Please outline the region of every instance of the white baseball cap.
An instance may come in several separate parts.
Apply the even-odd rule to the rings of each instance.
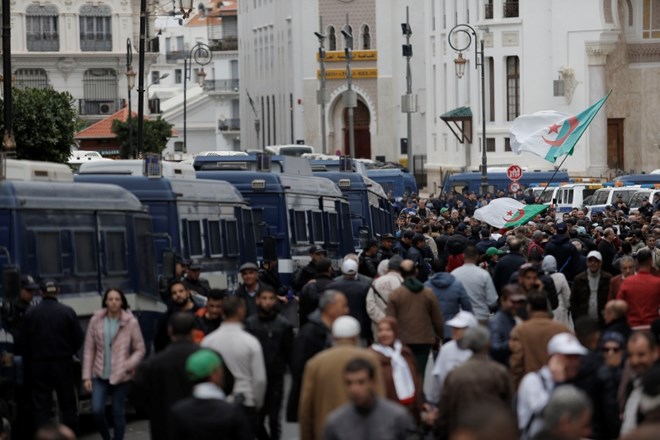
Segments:
[[[603,260],[602,256],[600,252],[595,250],[593,250],[589,252],[587,256],[587,260],[590,258],[595,258],[600,261],[602,262]]]
[[[334,321],[332,325],[332,336],[335,338],[350,338],[358,336],[361,332],[361,328],[359,323],[354,317],[350,316],[341,316]]]
[[[570,333],[559,333],[550,339],[547,346],[548,355],[560,354],[569,355],[585,355],[588,351],[585,347],[581,345],[576,336]]]
[[[358,263],[351,259],[346,259],[342,264],[341,269],[342,273],[348,275],[354,275],[357,273],[358,269]]]
[[[470,328],[478,326],[478,322],[473,314],[469,312],[461,310],[451,319],[447,323],[448,326],[456,328]]]

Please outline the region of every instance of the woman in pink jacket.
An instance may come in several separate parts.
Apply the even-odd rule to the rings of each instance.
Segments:
[[[86,391],[92,393],[92,412],[103,440],[111,440],[105,413],[105,404],[108,393],[112,394],[112,404],[114,424],[114,440],[123,440],[125,428],[125,404],[128,382],[132,377],[135,369],[145,354],[145,348],[138,321],[129,310],[125,296],[119,289],[111,288],[104,293],[102,304],[104,308],[94,313],[88,327],[84,347],[83,380]]]

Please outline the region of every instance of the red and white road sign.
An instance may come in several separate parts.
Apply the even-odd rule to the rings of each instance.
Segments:
[[[516,183],[515,181],[511,183],[509,187],[509,191],[512,193],[515,193],[521,189],[521,185],[517,182]]]
[[[514,182],[522,178],[523,174],[523,171],[521,167],[517,165],[513,164],[508,167],[507,172],[507,177]]]

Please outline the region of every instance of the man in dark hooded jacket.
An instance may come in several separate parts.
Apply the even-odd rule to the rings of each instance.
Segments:
[[[443,263],[438,260],[433,260],[432,267],[434,273],[424,285],[432,290],[439,303],[445,324],[444,331],[445,338],[451,336],[451,329],[446,323],[454,317],[460,310],[472,312],[472,305],[466,291],[461,282],[449,273],[445,272]]]
[[[572,266],[575,264],[578,257],[578,250],[571,244],[570,237],[567,232],[567,226],[564,222],[557,225],[556,233],[547,244],[545,248],[545,255],[553,255],[557,261],[557,265],[559,272],[564,273],[568,281],[572,281],[576,274]]]
[[[339,291],[326,290],[319,300],[319,308],[308,317],[308,322],[300,328],[294,347],[292,358],[292,383],[288,399],[286,416],[288,422],[298,422],[298,407],[304,367],[307,361],[322,350],[329,348],[332,344],[331,330],[332,324],[338,317],[349,314],[348,302],[345,295]]]

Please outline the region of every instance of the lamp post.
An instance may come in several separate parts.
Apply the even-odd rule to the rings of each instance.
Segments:
[[[412,93],[411,59],[413,54],[412,46],[410,43],[410,38],[412,33],[409,21],[409,7],[406,7],[406,22],[401,24],[402,32],[406,39],[406,43],[402,47],[402,54],[406,59],[406,94],[402,96],[402,112],[407,113],[407,154],[408,170],[414,174],[413,152],[412,143],[412,113],[416,112],[417,108],[417,96]]]
[[[192,64],[193,60],[197,65],[203,66],[198,75],[199,86],[203,86],[206,75],[203,67],[211,62],[212,58],[212,53],[209,46],[199,42],[193,46],[184,61],[184,95],[183,112],[183,133],[184,137],[183,146],[183,153],[187,152],[187,81],[191,78]]]
[[[468,49],[474,41],[475,51],[475,59],[476,63],[475,68],[481,68],[481,109],[482,131],[482,154],[481,177],[481,191],[484,196],[488,191],[487,162],[486,141],[485,97],[485,75],[484,52],[484,43],[483,39],[478,39],[476,31],[472,26],[465,24],[458,24],[449,31],[448,38],[448,42],[451,48],[458,52],[458,57],[455,59],[456,75],[458,79],[463,77],[467,60],[462,56],[462,52]],[[460,34],[464,35],[467,39],[467,43],[463,46],[456,47],[452,41],[452,36]],[[477,46],[477,40],[480,42]]]
[[[357,98],[355,93],[352,89],[352,80],[351,65],[352,53],[353,37],[350,32],[348,14],[346,16],[346,26],[341,32],[344,37],[345,43],[345,52],[347,75],[347,90],[344,94],[343,98],[344,106],[348,111],[348,122],[349,152],[351,157],[355,157],[354,121],[354,109],[357,105]]]
[[[2,0],[2,45],[3,67],[3,100],[4,98],[3,114],[4,130],[2,142],[2,152],[5,154],[14,154],[16,147],[13,130],[13,119],[12,80],[11,53],[11,15],[10,0]]]
[[[327,138],[326,127],[326,62],[325,64],[326,52],[324,46],[324,41],[326,37],[323,33],[323,28],[322,17],[320,17],[320,32],[314,32],[319,42],[319,48],[320,76],[320,88],[318,92],[317,100],[321,107],[321,124],[322,146],[322,152],[327,155],[327,143],[326,136]]]
[[[126,49],[127,47],[126,60],[126,68],[128,100],[128,114],[127,119],[129,127],[129,135],[128,139],[129,145],[129,154],[133,159],[137,158],[133,146],[133,137],[132,114],[131,96],[135,83],[136,72],[133,70],[132,63],[132,44],[130,38],[127,38],[127,42]]]
[[[138,120],[137,129],[138,133],[137,146],[137,152],[136,156],[139,157],[144,150],[144,90],[145,56],[146,34],[147,8],[147,0],[140,0],[139,38],[138,69],[139,73],[138,82]]]

